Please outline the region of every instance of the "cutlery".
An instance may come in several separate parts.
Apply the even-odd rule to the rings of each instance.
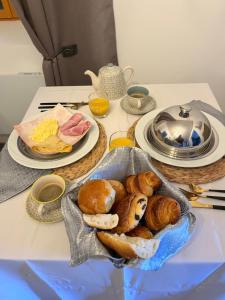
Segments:
[[[192,207],[195,208],[208,208],[221,210],[225,210],[225,206],[217,205],[207,204],[201,203],[197,201],[189,201]]]
[[[194,192],[198,194],[200,194],[204,192],[214,192],[225,193],[225,190],[215,189],[203,189],[201,186],[193,184],[192,182],[191,184],[189,184],[190,189]]]
[[[79,109],[81,106],[88,105],[88,102],[75,102],[71,103],[67,102],[51,102],[53,103],[48,102],[44,103],[42,101],[38,107],[38,109],[42,110],[46,110],[54,108],[58,103],[59,105],[59,103],[65,107],[73,109]]]
[[[204,198],[214,199],[219,200],[225,200],[225,197],[220,196],[208,195],[201,195],[197,193],[191,192],[188,191],[181,188],[179,188],[180,191],[184,193],[187,197],[187,198],[191,200],[191,201],[194,200],[198,199],[199,197]]]
[[[84,105],[89,103],[87,102],[81,101],[83,102],[41,102],[40,105],[56,105],[58,104],[65,105],[63,104],[68,105],[80,104]]]

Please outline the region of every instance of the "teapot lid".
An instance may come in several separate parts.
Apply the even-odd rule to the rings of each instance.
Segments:
[[[106,76],[111,76],[118,75],[118,73],[120,73],[122,69],[118,66],[112,64],[114,63],[108,63],[108,64],[104,66],[99,70],[99,74]]]

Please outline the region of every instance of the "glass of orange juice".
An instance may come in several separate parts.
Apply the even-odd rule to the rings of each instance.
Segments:
[[[121,147],[135,147],[135,140],[133,138],[129,137],[127,131],[118,131],[114,133],[110,136],[109,145],[109,151],[111,151],[116,148]]]
[[[99,97],[94,93],[89,95],[89,108],[91,112],[93,115],[94,116],[99,118],[103,118],[107,116],[109,112],[110,105],[109,100],[105,98]]]

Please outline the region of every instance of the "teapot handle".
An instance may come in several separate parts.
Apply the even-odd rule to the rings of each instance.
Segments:
[[[128,79],[126,80],[125,78],[127,86],[128,84],[131,80],[134,74],[134,70],[131,66],[127,66],[123,68],[123,72],[125,75],[126,71],[130,71],[130,75]]]

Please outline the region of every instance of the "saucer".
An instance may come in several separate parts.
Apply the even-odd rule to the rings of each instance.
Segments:
[[[26,210],[29,216],[39,222],[44,223],[54,223],[63,221],[64,218],[61,211],[61,208],[51,210],[47,213],[42,216],[38,214],[38,207],[34,201],[29,195],[26,202]]]
[[[156,102],[151,96],[147,96],[146,102],[141,109],[135,108],[129,105],[128,100],[126,95],[121,101],[120,106],[121,104],[121,108],[127,112],[127,113],[135,115],[142,115],[147,113],[153,110],[156,106]]]

